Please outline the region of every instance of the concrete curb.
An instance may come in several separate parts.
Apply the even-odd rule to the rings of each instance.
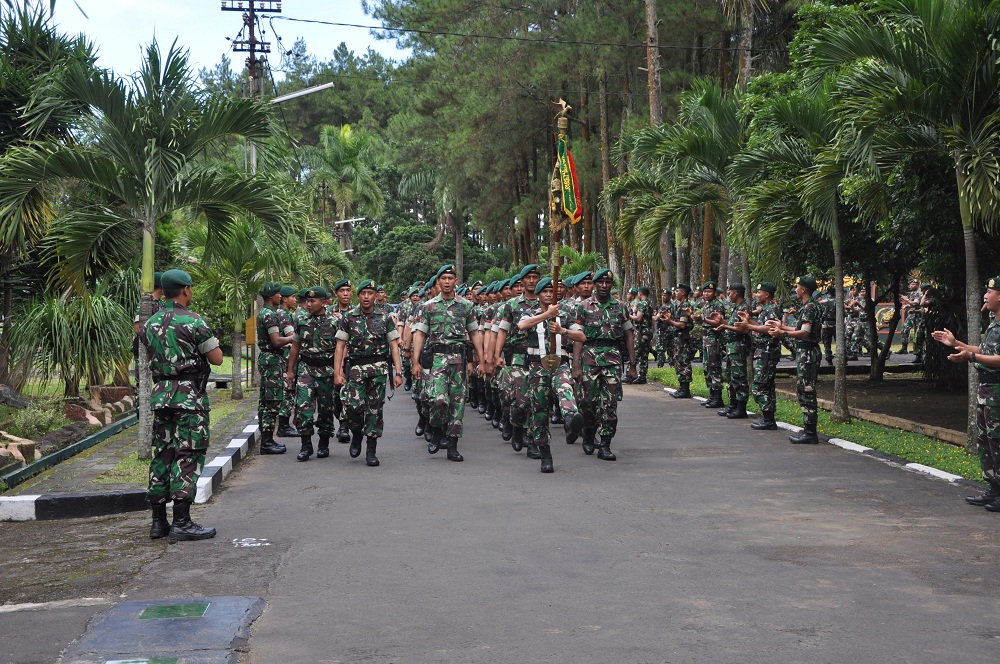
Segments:
[[[0,496],[0,521],[16,521],[49,520],[101,516],[149,509],[145,490],[62,494],[46,494],[11,496]],[[222,482],[248,455],[258,437],[259,428],[255,420],[244,428],[243,432],[235,437],[220,454],[206,464],[199,480],[195,503],[205,503],[221,486]]]
[[[820,439],[848,451],[854,452],[889,463],[911,471],[920,473],[955,484],[978,486],[975,482],[971,482],[960,476],[921,464],[909,462],[904,459],[885,454],[850,441],[838,438],[827,438],[821,435]],[[795,433],[801,432],[802,428],[796,425],[781,421],[776,421],[778,427]],[[676,392],[675,388],[663,387],[664,391],[670,394]],[[704,402],[706,400],[700,397],[693,397]],[[748,413],[752,412],[748,408]]]

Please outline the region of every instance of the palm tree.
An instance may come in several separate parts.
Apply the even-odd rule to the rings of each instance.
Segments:
[[[873,167],[890,168],[901,155],[930,151],[949,155],[954,164],[966,261],[966,308],[969,343],[976,344],[980,338],[981,285],[975,243],[976,226],[993,226],[997,219],[997,127],[1000,122],[1000,65],[997,58],[995,37],[1000,31],[1000,3],[983,0],[876,0],[864,11],[851,11],[819,32],[806,46],[805,58],[812,74],[809,79],[816,88],[830,75],[837,75],[845,100],[843,109],[858,130],[862,148],[871,151]],[[971,437],[974,426],[977,375],[969,371],[968,431]]]
[[[27,112],[34,127],[71,107],[90,110],[70,141],[49,140],[9,151],[0,164],[0,212],[16,221],[37,217],[52,208],[49,196],[53,186],[68,182],[86,188],[87,196],[76,196],[66,205],[74,242],[60,243],[56,250],[61,261],[56,276],[62,285],[81,291],[102,256],[111,262],[125,262],[126,256],[105,257],[108,245],[119,251],[126,246],[134,256],[135,243],[121,243],[120,238],[141,230],[142,290],[140,321],[144,323],[152,310],[153,266],[156,224],[168,222],[176,211],[201,216],[208,225],[211,243],[234,221],[250,214],[259,218],[265,230],[278,242],[284,227],[285,210],[268,179],[219,170],[203,160],[205,150],[234,135],[261,142],[272,133],[267,107],[251,100],[219,99],[199,93],[193,85],[186,52],[181,51],[175,43],[164,58],[155,40],[147,49],[141,71],[132,80],[121,79],[108,72],[93,74],[79,64],[70,67],[51,95],[37,100]],[[139,456],[148,457],[152,420],[148,409],[151,381],[144,353],[140,353],[140,403],[148,405],[140,411]]]

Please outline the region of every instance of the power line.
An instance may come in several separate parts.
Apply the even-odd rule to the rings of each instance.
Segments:
[[[448,36],[503,41],[512,41],[564,45],[599,46],[626,48],[640,48],[645,49],[649,46],[645,43],[608,42],[581,40],[563,40],[554,38],[542,37],[535,38],[529,37],[491,35],[476,33],[462,33],[447,31],[439,31],[411,28],[399,28],[328,21],[316,19],[304,19],[280,15],[272,18],[295,22],[392,32],[408,33],[437,36]],[[734,52],[746,50],[737,46],[726,47],[665,45],[660,44],[655,47],[659,50],[700,51],[729,51]],[[755,53],[774,52],[784,52],[779,49],[749,49]]]

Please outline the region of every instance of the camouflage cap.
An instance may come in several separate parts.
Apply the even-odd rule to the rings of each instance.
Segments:
[[[269,298],[280,293],[281,288],[281,284],[277,282],[267,282],[261,286],[259,293],[262,298]]]
[[[534,294],[540,294],[544,289],[548,288],[552,288],[552,277],[544,277],[539,280],[534,289]]]
[[[164,289],[178,289],[187,286],[192,286],[193,284],[191,277],[187,272],[177,269],[172,269],[164,272],[161,277],[161,284]]]
[[[377,292],[378,290],[377,286],[374,280],[369,279],[365,279],[360,282],[357,288],[357,292],[360,293],[362,290],[369,289]]]

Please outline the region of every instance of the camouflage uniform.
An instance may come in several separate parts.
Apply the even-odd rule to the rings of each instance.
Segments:
[[[527,430],[529,422],[529,412],[530,404],[527,386],[528,363],[527,350],[528,330],[517,330],[517,322],[537,308],[538,299],[530,300],[521,295],[508,302],[499,312],[498,329],[508,332],[503,348],[505,359],[509,358],[506,378],[511,426]]]
[[[706,322],[702,324],[703,352],[703,368],[706,385],[710,390],[712,394],[721,394],[723,383],[723,363],[725,351],[724,338],[722,332],[716,332],[713,325]],[[725,303],[717,296],[712,301],[707,301],[702,309],[702,320],[706,321],[714,313],[718,313],[725,321],[727,314]]]
[[[539,447],[550,445],[549,420],[549,409],[555,400],[562,400],[563,396],[560,392],[558,370],[571,365],[566,354],[564,339],[561,335],[557,336],[557,351],[563,363],[554,371],[547,370],[541,363],[541,359],[549,352],[548,345],[550,341],[548,329],[550,321],[545,321],[526,331],[525,345],[527,350],[526,377],[526,391],[528,395],[528,415],[527,438]],[[543,313],[537,300],[530,302],[535,304],[534,308],[525,307],[521,309],[523,319]],[[566,321],[561,313],[554,321],[561,323]]]
[[[648,370],[649,359],[653,338],[653,320],[654,308],[647,298],[643,300],[640,296],[634,305],[636,315],[641,314],[642,318],[636,326],[635,349],[637,368],[637,380],[645,381]]]
[[[337,328],[336,338],[346,343],[347,370],[343,399],[344,417],[351,431],[359,431],[367,438],[381,438],[383,431],[383,409],[386,393],[386,383],[389,372],[390,342],[399,338],[392,316],[384,307],[376,307],[371,314],[365,314],[359,305],[342,316]]]
[[[821,341],[824,347],[826,357],[828,364],[832,364],[833,360],[833,352],[832,345],[835,338],[836,322],[836,302],[835,295],[827,292],[822,292],[815,298],[820,309],[821,325]]]
[[[726,353],[725,379],[728,383],[732,400],[745,405],[749,398],[749,381],[747,371],[747,366],[749,351],[749,335],[726,329],[723,334]],[[739,322],[741,312],[749,312],[749,308],[745,301],[734,305],[726,323],[731,326]]]
[[[150,402],[153,413],[153,437],[147,497],[151,504],[164,505],[171,500],[191,503],[195,499],[198,479],[202,471],[209,442],[210,426],[210,403],[204,388],[210,370],[205,354],[219,347],[219,342],[204,319],[172,301],[165,301],[160,310],[148,319],[142,340],[151,354],[150,361],[153,383]]]
[[[603,305],[593,296],[582,301],[577,309],[576,319],[570,329],[583,331],[586,336],[581,355],[582,382],[579,393],[579,407],[585,418],[586,427],[596,431],[597,436],[611,438],[616,434],[618,420],[617,405],[622,396],[621,369],[623,361],[620,342],[625,337],[625,331],[633,329],[633,325],[626,315],[621,303],[612,298]]]
[[[674,327],[663,321],[656,323],[656,358],[657,366],[661,367],[665,364],[673,366]],[[671,307],[671,303],[666,303],[660,305],[657,309],[657,313],[664,313],[670,311]]]
[[[781,355],[781,342],[766,333],[753,332],[754,346],[754,375],[752,387],[752,391],[754,398],[762,412],[773,414],[776,408],[775,376],[777,365]],[[781,320],[781,306],[777,302],[773,302],[763,305],[756,319],[756,325],[766,325],[769,320]]]
[[[286,324],[277,309],[265,304],[257,315],[256,324],[257,345],[259,350],[258,364],[260,373],[260,387],[258,407],[258,417],[261,431],[271,432],[280,413],[285,385],[283,369],[287,366],[284,357],[284,349],[273,346],[270,339],[270,333],[276,333],[280,336],[291,336],[290,319]]]
[[[797,395],[803,418],[804,426],[807,430],[815,431],[818,416],[816,386],[821,357],[819,345],[821,331],[820,311],[815,299],[811,298],[801,305],[795,330],[801,330],[805,324],[811,324],[810,336],[806,339],[795,339],[797,364]]]
[[[995,488],[1000,488],[1000,369],[990,368],[978,362],[974,365],[978,372],[979,384],[977,395],[976,422],[976,436],[977,450],[984,480]],[[995,318],[989,325],[979,346],[981,355],[1000,355],[1000,325]]]
[[[296,426],[303,437],[312,436],[314,429],[314,420],[318,412],[316,424],[321,439],[328,439],[335,431],[334,423],[335,405],[338,390],[334,383],[334,357],[336,346],[336,333],[338,321],[325,309],[316,315],[309,315],[297,322],[295,332],[300,344],[297,358],[296,411]]]
[[[674,344],[674,363],[679,384],[690,384],[692,377],[693,341],[691,337],[691,332],[694,326],[692,316],[693,306],[691,300],[674,300],[671,314],[673,321],[685,321],[685,327],[681,328],[675,327]]]
[[[289,386],[284,377],[287,372],[289,355],[291,348],[290,344],[281,349],[282,400],[279,409],[278,416],[282,418],[289,418],[294,408],[295,396],[295,390],[294,386]],[[297,309],[296,312],[291,313],[280,306],[277,311],[283,336],[290,336],[294,335],[295,325],[293,319],[293,315],[300,310],[304,312],[304,309]]]
[[[458,439],[462,436],[467,379],[466,372],[466,335],[479,329],[472,303],[459,295],[446,301],[439,295],[425,302],[411,328],[426,335],[422,355],[432,354],[432,364],[424,368],[424,390],[428,404],[428,424],[443,432],[446,437]]]
[[[573,350],[573,343],[568,337],[562,336],[562,349],[566,356],[566,360],[555,369],[553,379],[556,398],[562,415],[565,421],[569,421],[579,412],[578,403],[578,393],[579,387],[572,378],[572,369],[570,360]],[[565,299],[558,302],[559,312],[558,320],[564,328],[576,321],[576,315],[579,302],[574,299]]]
[[[921,293],[919,289],[915,291],[910,291],[906,296],[908,307],[907,315],[902,327],[901,334],[902,352],[906,352],[909,346],[911,335],[914,335],[914,350],[916,350],[915,332],[918,324],[922,318],[923,313],[920,308]]]

